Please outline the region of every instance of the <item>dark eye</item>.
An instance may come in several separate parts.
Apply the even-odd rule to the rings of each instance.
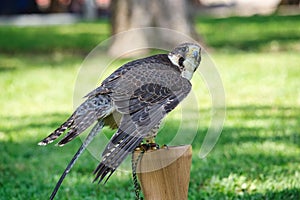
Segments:
[[[187,47],[182,47],[182,52],[186,52],[187,51]]]
[[[178,61],[179,66],[183,66],[184,58],[182,57],[180,57]]]

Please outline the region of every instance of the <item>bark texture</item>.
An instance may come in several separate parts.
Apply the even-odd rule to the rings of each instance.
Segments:
[[[201,43],[200,37],[196,32],[193,25],[193,7],[191,0],[118,0],[113,0],[111,5],[112,13],[112,34],[114,35],[129,30],[148,27],[159,27],[173,30],[193,38]],[[133,31],[128,34],[123,34],[122,37],[115,37],[110,47],[110,54],[114,56],[118,56],[129,46],[133,49],[143,46],[150,46],[154,41],[158,41],[166,43],[166,45],[174,47],[174,46],[178,45],[178,39],[170,36],[169,32],[164,33],[160,32],[161,33],[155,32],[153,28],[152,31]],[[144,50],[131,54],[127,54],[123,57],[130,55],[133,56],[137,54],[143,54],[147,50],[143,49]]]

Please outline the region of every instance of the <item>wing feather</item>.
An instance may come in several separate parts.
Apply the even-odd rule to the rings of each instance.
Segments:
[[[116,94],[117,100],[112,96],[118,111],[123,112],[123,116],[118,131],[114,134],[102,155],[102,160],[94,172],[96,174],[95,181],[101,182],[108,174],[105,183],[111,175],[127,156],[129,154],[138,146],[151,130],[157,126],[166,115],[169,112],[175,108],[187,95],[190,91],[191,85],[189,81],[180,77],[175,91],[169,84],[169,88],[158,84],[151,83],[142,85],[132,92],[133,95],[128,96],[128,93],[123,94],[123,98],[127,95],[127,101],[117,101],[121,94]]]

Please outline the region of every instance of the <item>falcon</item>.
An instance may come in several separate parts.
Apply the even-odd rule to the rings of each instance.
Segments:
[[[191,89],[191,85],[190,81],[201,60],[201,49],[199,45],[192,43],[183,43],[174,48],[169,54],[160,54],[132,61],[125,64],[118,69],[105,79],[100,86],[89,93],[85,97],[86,99],[65,122],[47,137],[40,142],[39,145],[46,145],[51,143],[64,133],[67,133],[58,143],[59,147],[65,145],[89,127],[94,124],[94,126],[69,164],[58,182],[50,198],[53,199],[63,180],[81,154],[96,135],[105,126],[109,126],[117,129],[102,153],[101,161],[94,171],[95,177],[94,181],[100,182],[104,180],[106,182],[126,157],[136,149],[143,141],[151,143],[157,134],[162,119],[180,103],[189,93]]]

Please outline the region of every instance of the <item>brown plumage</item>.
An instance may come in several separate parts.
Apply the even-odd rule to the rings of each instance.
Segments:
[[[180,45],[168,54],[160,54],[137,60],[127,63],[118,69],[102,82],[100,86],[86,95],[86,101],[81,104],[75,111],[70,118],[51,134],[39,143],[41,145],[46,145],[52,142],[59,137],[62,133],[67,132],[65,137],[58,144],[61,146],[69,142],[97,121],[96,126],[92,131],[82,146],[80,151],[76,154],[64,173],[51,197],[54,198],[56,192],[64,177],[69,171],[81,153],[96,134],[92,132],[99,131],[100,124],[110,126],[118,129],[111,139],[102,154],[102,160],[94,172],[95,176],[95,181],[101,182],[104,178],[108,179],[127,156],[130,153],[146,138],[155,137],[161,120],[183,100],[187,96],[191,89],[190,79],[200,63],[201,58],[200,53],[200,48],[197,44],[186,43]]]

